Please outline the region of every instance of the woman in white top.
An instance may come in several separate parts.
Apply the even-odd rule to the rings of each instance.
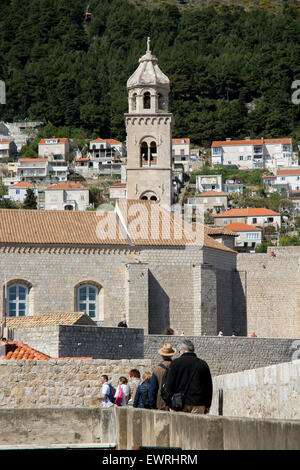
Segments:
[[[123,394],[122,402],[117,406],[127,406],[129,398],[130,392],[129,386],[127,385],[128,381],[127,378],[122,376],[122,377],[119,378],[119,384],[116,390],[115,397],[116,398],[121,387],[122,391],[122,396]]]

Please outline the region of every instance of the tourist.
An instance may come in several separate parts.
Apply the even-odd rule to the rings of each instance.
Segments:
[[[113,389],[112,385],[108,382],[108,376],[106,375],[102,375],[100,379],[102,384],[101,393],[102,406],[105,407],[109,407],[113,406]]]
[[[150,408],[150,386],[151,376],[152,376],[151,372],[144,372],[142,376],[143,381],[142,382],[138,387],[136,391],[135,396],[133,403],[133,407],[136,408]]]
[[[161,410],[168,410],[168,407],[162,397],[161,392],[162,382],[165,370],[170,366],[173,357],[176,353],[176,349],[171,346],[169,343],[162,345],[164,346],[157,351],[162,357],[162,362],[157,366],[153,370],[151,378],[151,408]]]
[[[171,411],[174,411],[174,403],[172,400],[173,396],[181,392],[183,404],[182,408],[179,407],[177,410],[196,414],[205,414],[209,413],[212,399],[212,380],[209,367],[205,361],[197,357],[194,351],[194,344],[189,340],[184,340],[179,347],[179,351],[180,357],[171,362],[167,379],[167,402]]]
[[[128,402],[129,405],[132,405],[134,401],[135,394],[138,386],[140,385],[142,381],[140,377],[140,372],[136,369],[131,369],[129,372],[129,380],[128,384],[129,388],[130,398]]]
[[[122,376],[119,379],[119,384],[116,390],[114,398],[116,398],[115,399],[114,403],[118,406],[127,406],[129,398],[129,390],[128,381],[126,377]]]

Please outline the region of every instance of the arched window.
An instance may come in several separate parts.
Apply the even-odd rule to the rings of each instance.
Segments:
[[[166,98],[163,94],[159,93],[158,94],[158,109],[161,110],[166,110],[167,108],[167,102]]]
[[[15,283],[7,286],[6,299],[6,316],[16,317],[23,316],[27,315],[28,307],[28,288],[25,284]]]
[[[139,199],[144,200],[148,200],[148,197],[147,196],[143,196]]]
[[[144,109],[150,109],[151,107],[151,97],[150,92],[145,92],[143,96],[143,99]]]
[[[92,148],[94,150],[97,148],[95,143],[94,145],[93,143]]]
[[[148,146],[147,142],[142,142],[140,147],[141,165],[141,166],[147,164],[148,164]]]
[[[150,200],[155,201],[157,201],[157,197],[153,195],[153,196],[150,197]]]
[[[157,163],[157,149],[156,142],[152,141],[150,144],[150,164],[152,165]]]
[[[83,284],[77,288],[77,307],[78,311],[83,312],[90,316],[92,318],[96,318],[98,315],[98,303],[99,289],[97,286],[89,284]]]

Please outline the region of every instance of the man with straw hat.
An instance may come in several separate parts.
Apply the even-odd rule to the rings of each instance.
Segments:
[[[162,362],[157,366],[153,370],[150,385],[150,396],[151,408],[161,410],[167,410],[169,409],[161,395],[161,390],[163,378],[165,371],[170,365],[172,361],[172,357],[176,354],[176,349],[168,343],[165,343],[162,348],[158,349],[158,353],[162,358]]]

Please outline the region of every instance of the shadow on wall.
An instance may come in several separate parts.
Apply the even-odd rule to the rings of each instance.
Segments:
[[[159,283],[150,270],[149,269],[148,281],[149,303],[149,334],[162,334],[170,325],[170,301],[169,297]]]
[[[232,278],[232,292],[233,296],[232,301],[232,322],[233,330],[240,336],[247,336],[247,309],[246,286],[246,271],[234,271]]]

